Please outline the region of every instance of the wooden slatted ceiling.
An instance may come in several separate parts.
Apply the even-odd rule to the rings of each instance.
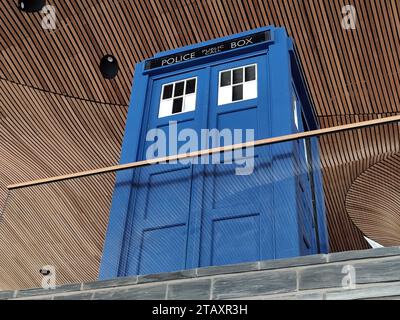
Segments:
[[[399,199],[398,194],[399,186],[398,171],[400,168],[400,161],[399,154],[393,154],[386,157],[375,165],[370,167],[361,174],[353,184],[346,197],[346,207],[347,211],[357,224],[361,225],[365,234],[370,237],[374,237],[375,241],[385,246],[390,246],[394,243],[400,243],[400,238]],[[364,201],[359,201],[361,197]]]
[[[349,216],[346,201],[348,194],[358,177],[371,167],[379,163],[387,157],[398,152],[400,144],[400,126],[396,125],[387,125],[342,133],[321,138],[321,147],[324,178],[324,189],[327,200],[328,223],[329,235],[336,234],[341,236],[335,236],[336,247],[346,247],[348,251],[360,249],[359,243],[352,241],[357,233],[360,238],[366,234],[373,239],[381,239],[385,236],[384,229],[380,227],[378,221],[370,220],[368,224],[364,223],[368,218],[365,211],[359,210]],[[366,193],[357,198],[358,202],[363,203],[370,195]],[[392,177],[398,174],[397,168],[389,166],[387,170],[392,171]],[[385,245],[392,246],[398,245],[398,241],[386,242]],[[383,217],[388,215],[383,209],[380,213]],[[375,191],[371,190],[372,196],[376,197]],[[373,227],[376,222],[377,228]],[[358,219],[353,218],[358,215]],[[386,165],[383,163],[380,167]]]
[[[108,221],[108,214],[114,182],[114,174],[108,174],[58,184],[50,186],[46,185],[32,189],[24,189],[9,196],[7,209],[1,222],[0,242],[8,244],[1,246],[1,255],[0,271],[2,275],[0,279],[2,289],[28,288],[40,285],[42,277],[38,271],[46,265],[50,265],[56,268],[57,283],[62,284],[74,283],[78,281],[93,281],[98,273],[105,233]],[[26,210],[26,204],[29,200],[29,210]]]
[[[14,183],[111,165],[117,163],[124,127],[135,63],[149,57],[158,52],[239,32],[270,24],[285,26],[295,41],[321,125],[326,127],[399,114],[400,53],[400,3],[396,0],[153,0],[146,1],[138,0],[47,0],[57,8],[58,27],[55,31],[41,29],[42,14],[25,14],[16,9],[17,0],[0,0],[0,206],[5,199],[5,186]],[[397,127],[381,131],[374,129],[347,136],[326,138],[322,140],[322,159],[325,169],[325,183],[332,251],[367,248],[359,228],[363,228],[362,219],[350,219],[345,208],[346,195],[352,184],[362,172],[380,160],[379,153],[398,152]],[[116,80],[108,81],[101,77],[98,66],[100,58],[107,53],[112,53],[118,58],[121,70]],[[349,31],[341,29],[342,7],[348,4],[356,6],[358,19],[356,30]],[[99,219],[105,222],[108,210],[99,210]],[[29,211],[29,202],[20,202],[20,210]],[[94,196],[102,197],[101,191],[90,185]],[[18,285],[10,276],[6,282],[11,287]],[[26,279],[19,285],[32,283]],[[377,228],[376,233],[383,232],[383,228]],[[19,231],[15,229],[15,238]]]
[[[284,25],[295,39],[307,74],[320,116],[396,112],[396,105],[399,100],[396,88],[399,83],[398,47],[394,45],[399,39],[399,5],[394,1],[244,1],[240,0],[212,1],[100,1],[87,1],[86,5],[78,1],[48,2],[55,4],[58,11],[59,26],[56,31],[43,31],[40,23],[42,14],[22,14],[4,1],[0,11],[4,23],[0,27],[2,58],[0,70],[3,78],[12,81],[48,91],[95,101],[124,105],[128,103],[134,63],[161,51],[270,24]],[[120,76],[114,82],[106,82],[100,78],[97,66],[100,59],[107,52],[114,52],[123,66]],[[341,7],[352,2],[358,9],[358,24],[356,31],[346,31],[341,28]]]

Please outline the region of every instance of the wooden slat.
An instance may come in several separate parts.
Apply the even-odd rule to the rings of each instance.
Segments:
[[[42,30],[40,23],[43,15],[22,13],[16,7],[17,0],[0,0],[0,209],[6,198],[8,185],[115,165],[118,161],[129,101],[135,63],[150,57],[157,52],[195,43],[270,24],[285,26],[295,41],[319,120],[322,128],[399,115],[400,59],[400,5],[397,0],[325,0],[313,1],[291,0],[79,0],[47,1],[57,7],[58,27],[53,31]],[[322,160],[329,225],[331,251],[368,248],[363,236],[363,231],[372,237],[394,240],[392,228],[388,236],[383,227],[372,228],[376,220],[389,211],[385,219],[396,221],[394,209],[397,203],[389,203],[376,211],[369,210],[364,214],[358,209],[356,201],[362,201],[361,192],[354,191],[350,210],[346,202],[349,190],[369,191],[365,187],[373,178],[362,180],[361,174],[371,167],[371,175],[378,175],[377,169],[384,170],[385,165],[375,167],[380,161],[397,171],[397,161],[386,161],[387,155],[393,157],[398,151],[398,126],[386,125],[373,128],[332,135],[321,138]],[[45,196],[32,191],[26,192],[31,201],[17,200],[16,212],[28,212],[26,225],[17,221],[7,227],[9,232],[0,245],[0,288],[15,288],[37,284],[37,278],[25,267],[19,269],[21,281],[6,272],[17,261],[22,265],[26,264],[23,248],[28,244],[38,250],[33,238],[43,236],[33,219],[35,212],[31,205],[35,197],[45,205],[51,205]],[[72,199],[75,195],[69,192],[65,194],[48,189],[59,208],[72,222],[82,208]],[[98,66],[100,58],[107,53],[112,53],[118,58],[121,70],[117,78],[110,81],[102,78]],[[349,3],[356,7],[358,20],[355,31],[341,29],[341,8]],[[62,277],[66,281],[95,278],[95,267],[88,267],[90,273],[73,275],[74,268],[65,263],[66,272]],[[103,227],[108,214],[106,209],[95,206],[101,214],[102,228],[92,230],[97,247],[101,247]],[[93,200],[111,194],[89,182],[87,198]],[[391,198],[396,185],[392,183],[391,188],[383,198]],[[7,248],[8,242],[13,242],[13,252]]]

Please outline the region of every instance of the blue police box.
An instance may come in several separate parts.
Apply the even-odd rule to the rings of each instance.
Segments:
[[[328,244],[322,178],[320,167],[318,140],[313,138],[306,141],[296,141],[254,148],[254,171],[248,175],[235,174],[236,163],[216,164],[185,162],[159,164],[118,172],[100,270],[99,279],[107,279],[122,276],[168,272],[209,266],[235,264],[254,261],[285,258],[327,252]],[[153,128],[166,134],[167,153],[158,155],[175,155],[186,139],[176,142],[170,137],[178,135],[187,128],[200,135],[204,129],[231,130],[253,130],[255,140],[319,128],[304,77],[292,40],[287,35],[285,29],[271,26],[158,54],[153,58],[137,64],[120,163],[124,164],[146,159],[148,151],[158,138],[148,140],[148,134]],[[233,141],[225,141],[221,144],[230,145]]]

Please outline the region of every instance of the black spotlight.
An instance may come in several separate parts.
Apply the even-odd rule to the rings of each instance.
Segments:
[[[38,12],[42,10],[46,3],[46,0],[19,0],[19,4],[18,6],[20,10],[27,12]]]
[[[39,273],[40,271],[40,275],[41,274],[44,276],[50,275],[51,271],[46,269],[40,269]]]
[[[100,66],[100,70],[104,78],[109,79],[113,79],[118,73],[119,69],[118,62],[114,56],[110,55],[106,55],[101,59]]]

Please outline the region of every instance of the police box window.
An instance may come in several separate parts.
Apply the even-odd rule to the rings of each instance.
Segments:
[[[196,107],[197,78],[191,78],[189,79],[181,80],[176,82],[170,83],[163,85],[162,90],[159,112],[159,118],[170,116],[176,114],[187,112],[194,111]]]
[[[218,105],[223,105],[236,102],[253,99],[257,98],[258,93],[257,90],[257,65],[256,64],[228,70],[220,71],[219,82]]]

